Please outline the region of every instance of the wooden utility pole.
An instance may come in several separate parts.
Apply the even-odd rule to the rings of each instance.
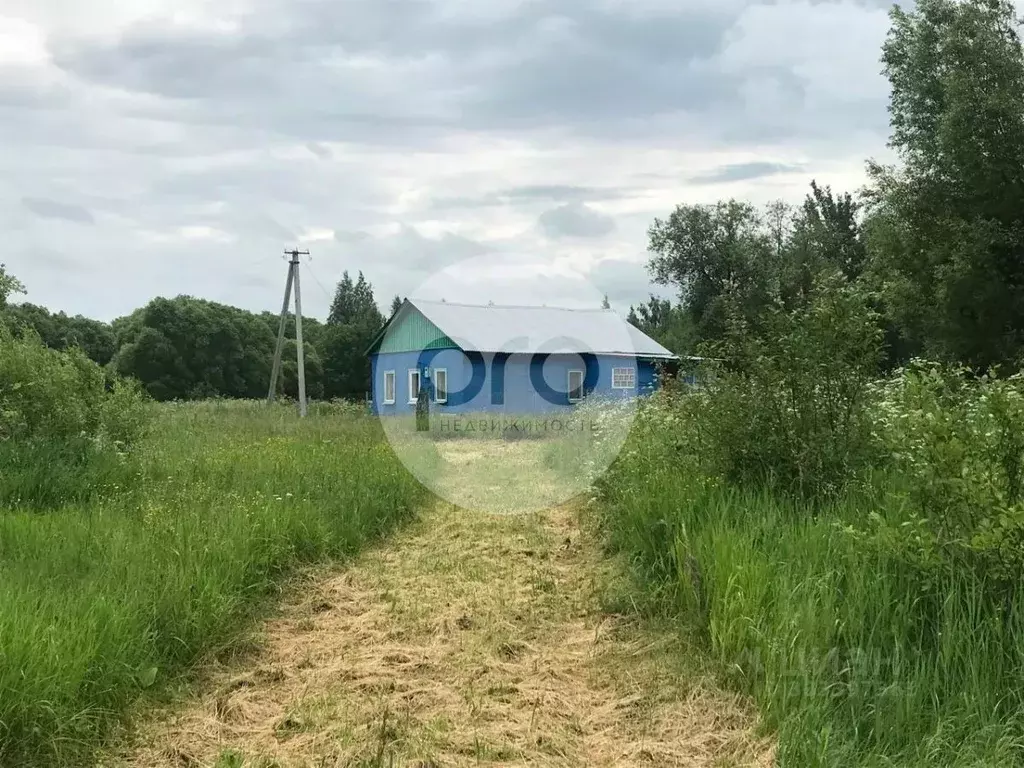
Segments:
[[[307,413],[304,361],[304,349],[302,329],[302,317],[299,262],[298,258],[300,251],[294,250],[291,253],[292,259],[293,277],[295,296],[296,334],[298,372],[298,389],[300,416],[305,417]],[[308,255],[308,251],[303,251],[303,255]]]
[[[276,394],[277,379],[280,371],[282,350],[286,328],[286,322],[291,296],[293,273],[293,265],[289,262],[285,291],[273,361],[268,398],[268,403],[273,402]]]
[[[288,313],[293,285],[295,293],[295,307],[298,378],[300,416],[304,418],[307,414],[304,362],[304,353],[302,333],[302,319],[299,260],[299,255],[309,255],[308,251],[293,250],[285,250],[285,255],[290,257],[278,334],[272,368],[268,399],[268,403],[272,403],[275,397],[278,377],[280,373],[282,353]]]

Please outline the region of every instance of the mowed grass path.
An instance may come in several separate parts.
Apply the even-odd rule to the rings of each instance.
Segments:
[[[141,728],[134,750],[105,764],[144,768],[195,766],[421,766],[531,765],[546,766],[730,766],[771,764],[771,745],[754,735],[752,712],[739,700],[706,684],[678,662],[689,655],[674,632],[656,632],[632,616],[603,611],[600,594],[617,569],[601,557],[576,504],[538,513],[497,515],[466,510],[435,500],[411,526],[341,570],[314,572],[297,585],[277,616],[260,627],[252,655],[234,663],[208,663],[199,694]],[[486,466],[487,443],[452,441],[439,446],[449,470],[446,482],[472,482],[476,466]]]

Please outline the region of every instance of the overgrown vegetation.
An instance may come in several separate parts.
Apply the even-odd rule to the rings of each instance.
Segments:
[[[1024,692],[1024,603],[1018,593],[1024,558],[1020,488],[1022,423],[1019,410],[1024,387],[1018,380],[976,379],[933,365],[917,364],[872,387],[852,409],[856,421],[871,425],[855,442],[818,431],[818,422],[793,411],[784,426],[760,417],[736,434],[737,394],[749,409],[770,412],[779,404],[766,376],[727,374],[703,391],[659,397],[641,409],[626,450],[599,483],[604,523],[612,549],[627,556],[650,609],[680,616],[687,631],[719,660],[725,677],[757,700],[767,724],[779,732],[781,765],[1017,765],[1024,757]],[[808,461],[795,476],[788,440],[839,456],[852,445],[863,451],[847,463]],[[735,482],[730,473],[737,466],[764,471],[762,482]],[[824,412],[849,408],[840,395],[820,396]],[[751,446],[777,445],[775,452],[756,450],[756,462],[750,462]]]
[[[79,351],[55,352],[30,333],[17,338],[7,333],[0,340],[0,578],[0,765],[51,766],[83,762],[140,694],[186,669],[201,653],[233,639],[259,603],[297,563],[350,554],[412,514],[423,491],[389,450],[377,423],[356,406],[317,404],[301,422],[290,407],[246,401],[156,405],[147,401],[137,385],[118,380],[106,387],[102,369]]]
[[[748,205],[683,206],[651,228],[652,274],[681,292],[672,313],[684,319],[709,358],[701,388],[671,387],[641,409],[628,445],[597,486],[609,545],[628,559],[647,609],[678,617],[685,631],[719,660],[723,676],[757,700],[767,725],[778,732],[780,765],[1010,766],[1024,763],[1024,501],[1024,380],[1020,375],[1024,335],[1024,248],[1024,60],[1013,5],[999,0],[920,0],[913,12],[896,8],[882,59],[892,86],[892,142],[901,164],[869,167],[872,183],[863,203],[815,186],[802,209],[757,211]]]
[[[692,437],[706,470],[741,486],[754,487],[764,484],[781,491],[807,497],[826,497],[839,492],[847,474],[865,466],[873,457],[868,443],[871,425],[864,412],[869,377],[875,374],[881,358],[881,331],[862,291],[832,273],[823,272],[807,302],[790,310],[777,303],[766,308],[757,320],[758,330],[754,331],[745,319],[735,317],[715,349],[728,362],[718,371],[705,366],[705,374],[714,373],[715,408],[692,420],[695,430]]]
[[[108,389],[103,370],[76,347],[63,353],[46,347],[31,331],[17,338],[0,325],[0,505],[53,507],[65,503],[82,502],[126,482],[136,470],[130,449],[143,435],[147,421],[147,403],[137,384],[127,380],[115,380]]]

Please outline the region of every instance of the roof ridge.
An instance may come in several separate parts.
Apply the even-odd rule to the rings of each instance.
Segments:
[[[591,313],[606,312],[618,314],[613,308],[587,308],[583,307],[577,308],[557,306],[541,305],[492,304],[474,304],[441,300],[418,299],[409,297],[409,301],[414,304],[419,303],[485,309],[545,309],[572,312],[587,312]]]

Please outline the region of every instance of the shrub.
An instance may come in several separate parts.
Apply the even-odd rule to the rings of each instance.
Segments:
[[[1005,379],[989,375],[978,377],[966,369],[916,361],[876,387],[874,434],[891,460],[889,471],[898,477],[899,496],[906,502],[893,507],[899,512],[893,517],[872,516],[874,542],[893,549],[925,568],[957,572],[964,569],[1002,591],[1011,590],[1019,580],[1024,566],[1024,511],[1022,479],[1024,468],[1024,380],[1019,374]]]
[[[132,474],[126,456],[131,446],[142,436],[147,420],[147,404],[137,385],[118,379],[108,391],[104,370],[76,348],[61,352],[45,347],[38,336],[28,331],[17,338],[0,327],[0,502],[43,507],[53,506],[67,500],[85,498],[112,483],[124,482]]]
[[[779,305],[766,311],[756,331],[742,321],[734,322],[725,341],[717,347],[717,356],[723,360],[706,389],[684,407],[693,417],[687,420],[694,430],[692,445],[698,449],[706,472],[747,487],[767,485],[804,497],[834,498],[875,459],[867,410],[869,385],[881,358],[881,332],[865,295],[855,287],[826,277],[809,303],[790,312]]]

